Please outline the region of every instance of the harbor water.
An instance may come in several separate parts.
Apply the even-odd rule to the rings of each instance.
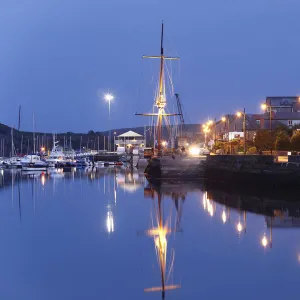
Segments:
[[[142,173],[130,168],[123,167],[103,168],[96,169],[81,169],[65,173],[60,170],[49,173],[27,173],[17,170],[0,170],[0,286],[0,299],[60,300],[103,299],[232,299],[298,299],[298,280],[300,276],[300,225],[299,212],[300,202],[297,196],[289,195],[289,199],[276,195],[261,195],[224,190],[202,182],[179,184],[163,184],[157,187],[149,184]]]

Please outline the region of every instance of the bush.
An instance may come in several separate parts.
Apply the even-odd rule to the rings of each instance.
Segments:
[[[251,147],[247,150],[247,154],[248,154],[252,155],[257,154],[257,151],[256,147]]]
[[[287,151],[291,149],[291,143],[287,133],[284,131],[278,131],[275,143],[275,149],[278,151],[283,151],[283,150]]]
[[[300,151],[300,132],[298,131],[296,131],[291,138],[291,147],[293,151]]]
[[[256,134],[254,143],[257,150],[258,151],[264,151],[273,150],[274,148],[274,139],[272,135],[269,130],[258,130]]]

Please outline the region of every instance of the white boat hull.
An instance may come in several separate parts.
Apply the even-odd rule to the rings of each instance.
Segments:
[[[47,171],[47,167],[24,167],[23,166],[22,171]]]

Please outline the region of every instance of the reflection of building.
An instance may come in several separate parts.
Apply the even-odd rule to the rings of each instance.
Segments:
[[[137,172],[121,172],[116,174],[116,180],[118,185],[125,190],[129,192],[134,192],[140,188],[143,187],[145,180],[144,173],[140,174]]]
[[[266,217],[266,219],[267,227],[278,228],[285,228],[300,227],[300,218],[298,217],[290,216],[288,211],[275,210],[274,213],[274,217]]]
[[[145,146],[145,141],[143,136],[133,131],[128,131],[116,137],[115,143],[117,147],[122,149],[123,148],[127,150],[137,149],[141,148]]]

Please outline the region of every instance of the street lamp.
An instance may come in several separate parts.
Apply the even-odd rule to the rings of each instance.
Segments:
[[[268,108],[269,110],[269,116],[270,128],[270,132],[272,132],[272,111],[271,106],[270,106],[265,103],[261,104],[261,109],[265,111],[266,112]]]
[[[110,110],[111,112],[110,106],[111,102],[114,98],[114,96],[112,94],[108,93],[107,92],[104,96],[104,100],[108,102],[109,116],[109,138],[108,151],[111,151],[111,125]]]
[[[244,141],[244,156],[246,153],[246,116],[245,107],[243,111],[244,112],[237,112],[237,117],[242,117],[243,115],[243,125]]]
[[[207,146],[207,133],[211,130],[207,127],[209,126],[203,126],[203,131],[205,135],[205,146]]]

